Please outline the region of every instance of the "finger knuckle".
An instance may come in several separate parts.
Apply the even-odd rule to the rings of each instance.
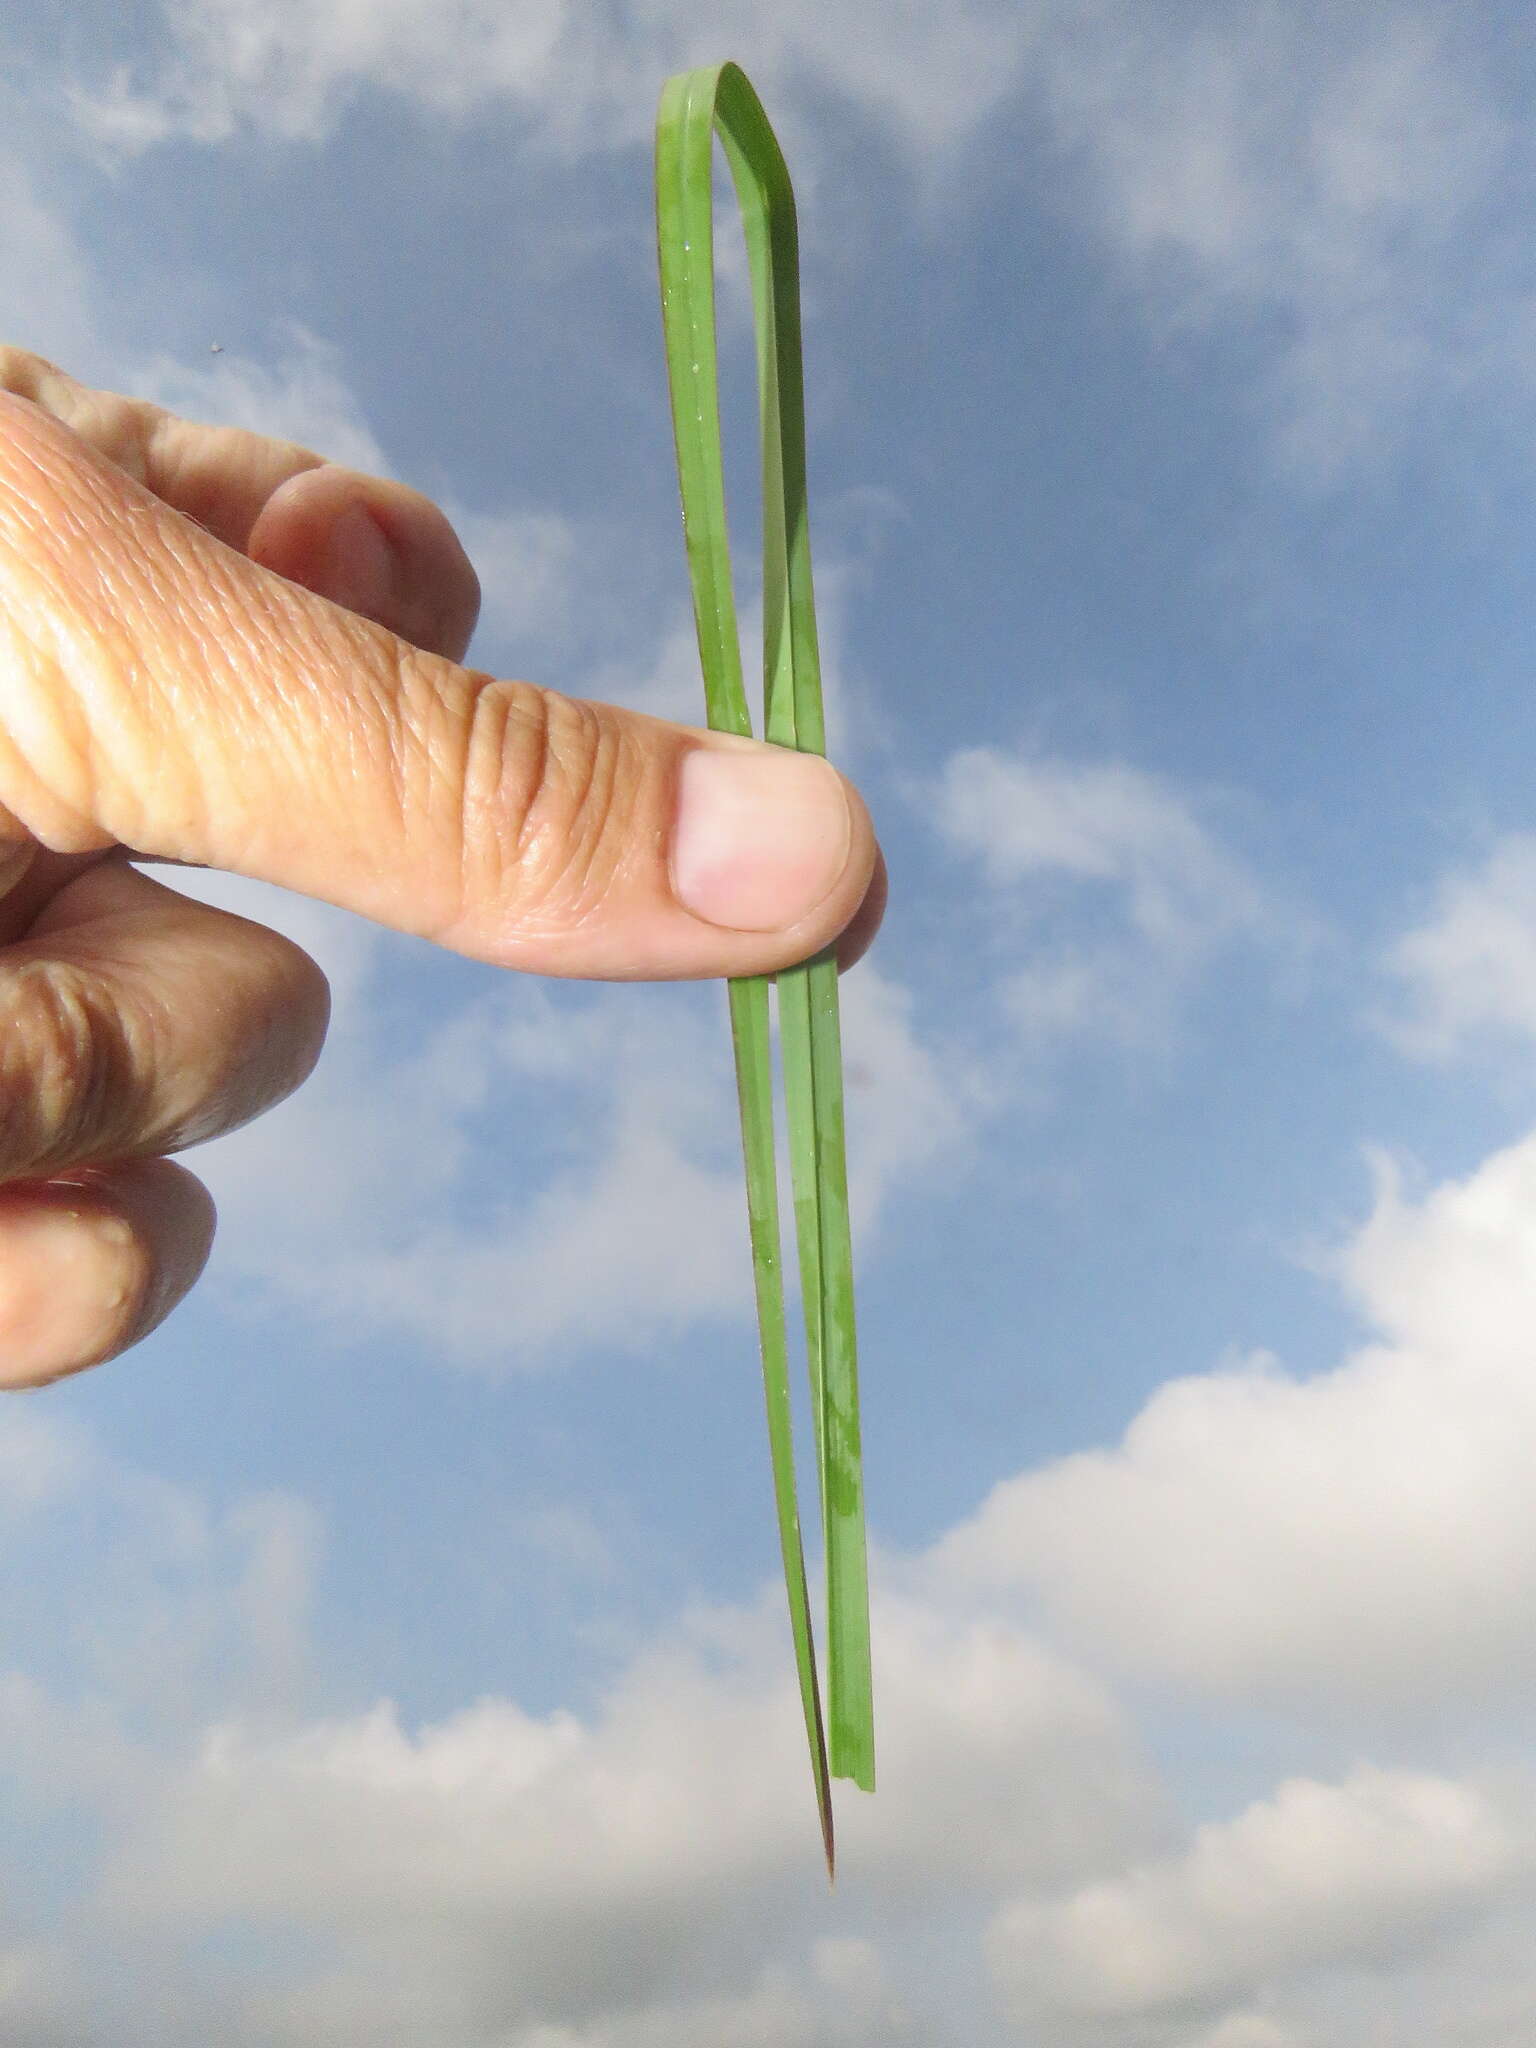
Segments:
[[[144,1068],[134,1016],[102,1001],[100,987],[89,974],[62,961],[20,960],[9,964],[0,985],[0,1179],[39,1174],[88,1159],[111,1157],[131,1148],[140,1092],[137,1078]]]
[[[522,684],[482,678],[478,682],[463,774],[464,902],[484,901],[487,886],[514,906],[524,931],[566,932],[579,928],[598,914],[621,869],[636,853],[635,821],[645,769],[624,724],[608,707]]]

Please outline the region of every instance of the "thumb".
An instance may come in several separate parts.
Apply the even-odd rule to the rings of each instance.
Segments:
[[[870,820],[853,788],[825,761],[468,671],[258,564],[176,511],[38,407],[0,392],[0,807],[47,846],[73,854],[121,842],[146,855],[216,866],[294,889],[495,963],[555,975],[656,978],[767,973],[819,950],[850,925],[870,889],[878,859]]]

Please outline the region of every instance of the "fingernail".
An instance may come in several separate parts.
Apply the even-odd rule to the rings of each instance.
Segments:
[[[352,504],[339,514],[325,540],[323,596],[364,616],[375,617],[394,595],[397,575],[395,554],[381,526],[362,505]]]
[[[742,750],[696,747],[685,756],[680,773],[679,807],[672,844],[672,880],[676,900],[696,917],[719,927],[764,932],[789,928],[811,914],[833,889],[849,862],[853,821],[841,777],[822,757],[766,746]]]

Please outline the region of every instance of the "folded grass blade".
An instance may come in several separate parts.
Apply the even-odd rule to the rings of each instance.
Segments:
[[[757,96],[737,65],[680,73],[663,90],[657,125],[657,212],[664,326],[687,548],[709,723],[715,729],[750,734],[731,577],[718,404],[713,264],[712,141],[720,137],[739,200],[752,280],[759,389],[763,486],[764,736],[778,745],[822,753],[825,739],[808,528],[796,217],[788,170]],[[767,981],[732,982],[730,997],[775,1495],[802,1699],[829,1865],[832,1861],[830,1775],[873,1789],[874,1773],[866,1557],[836,964],[827,955],[776,976],[786,1112],[827,1576],[829,1740],[824,1736],[796,1498],[774,1152]]]

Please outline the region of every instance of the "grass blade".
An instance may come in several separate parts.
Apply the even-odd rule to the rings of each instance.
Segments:
[[[740,1107],[755,1285],[776,1512],[804,1720],[812,1760],[814,1787],[829,1877],[836,1868],[827,1748],[821,1707],[797,1501],[793,1451],[787,1333],[780,1247],[767,980],[753,977],[729,983],[729,1001]]]
[[[816,1200],[820,1285],[823,1506],[827,1583],[828,1680],[830,1709],[830,1767],[833,1776],[850,1778],[867,1792],[874,1789],[873,1712],[862,1457],[836,960],[823,957],[796,971],[808,988],[814,1096],[812,1107],[817,1185]]]
[[[713,728],[746,734],[752,730],[742,679],[727,535],[717,395],[713,291],[712,172],[714,105],[711,74],[671,79],[663,93],[657,128],[657,210],[664,324],[688,555],[709,722]],[[759,978],[730,984],[730,1008],[740,1107],[764,1385],[777,1516],[802,1706],[829,1875],[834,1867],[829,1770],[799,1523],[791,1430],[788,1353],[779,1235],[767,981]]]
[[[763,109],[740,68],[730,64],[678,75],[664,87],[657,125],[657,204],[664,326],[687,548],[709,723],[717,729],[750,734],[730,569],[719,424],[713,274],[712,141],[720,138],[740,202],[754,301],[763,484],[765,738],[777,744],[822,754],[825,738],[808,528],[796,214],[787,168]],[[866,1554],[836,968],[830,955],[777,976],[781,1051],[826,1566],[831,1751],[824,1740],[796,1505],[773,1141],[766,982],[732,983],[731,1004],[775,1490],[801,1693],[831,1867],[829,1773],[872,1789],[874,1777]]]

